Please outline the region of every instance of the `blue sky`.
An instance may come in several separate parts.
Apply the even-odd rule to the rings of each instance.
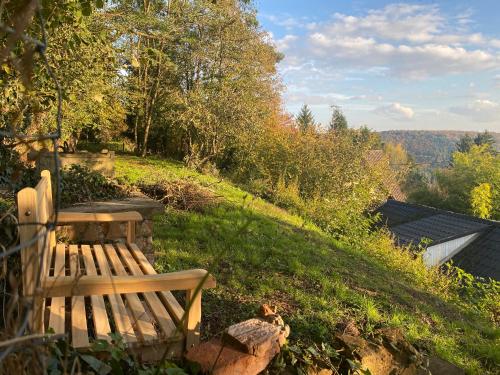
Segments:
[[[500,131],[500,0],[392,2],[388,1],[278,0],[256,0],[259,20],[270,39],[285,56],[279,67],[280,74],[285,87],[284,104],[287,111],[295,115],[303,104],[308,104],[319,122],[325,124],[329,122],[331,104],[342,107],[351,126],[356,127],[364,125],[376,130],[400,129]]]

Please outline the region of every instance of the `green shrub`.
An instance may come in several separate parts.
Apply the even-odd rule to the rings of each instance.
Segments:
[[[292,210],[301,213],[303,210],[304,202],[300,196],[299,186],[297,177],[286,184],[285,179],[282,175],[278,181],[274,190],[272,199],[274,203],[280,207]]]
[[[86,166],[72,165],[70,167],[61,171],[61,202],[62,206],[67,206],[76,203],[123,198],[128,195],[127,191],[122,187],[109,180],[104,176],[98,172],[89,170]]]

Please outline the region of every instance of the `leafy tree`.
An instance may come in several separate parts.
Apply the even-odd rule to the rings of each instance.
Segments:
[[[469,152],[473,144],[474,146],[474,139],[470,136],[467,134],[463,136],[462,136],[456,144],[456,148],[458,152]]]
[[[331,106],[332,110],[332,114],[331,119],[329,125],[329,129],[332,131],[343,131],[347,130],[348,126],[348,124],[344,114],[340,107],[336,105]]]
[[[298,114],[296,118],[296,121],[300,130],[304,132],[313,127],[314,127],[315,123],[314,117],[308,106],[304,104]]]
[[[472,211],[475,216],[486,219],[490,217],[493,206],[492,201],[492,186],[488,183],[481,183],[481,184],[473,188],[471,192],[471,205]]]

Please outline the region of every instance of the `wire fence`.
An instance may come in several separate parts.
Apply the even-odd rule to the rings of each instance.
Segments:
[[[10,299],[7,304],[6,298],[7,294],[6,288],[8,283],[7,259],[12,256],[21,252],[43,239],[44,243],[49,240],[48,235],[55,229],[60,209],[61,181],[58,152],[62,126],[62,89],[57,77],[50,64],[46,52],[48,44],[45,23],[42,13],[41,6],[37,0],[32,0],[25,9],[35,9],[36,21],[39,27],[40,34],[39,39],[28,34],[23,30],[15,29],[0,21],[0,30],[6,40],[10,40],[10,45],[20,42],[28,49],[32,48],[38,56],[53,84],[56,92],[57,109],[56,120],[56,127],[44,134],[31,135],[18,132],[15,125],[5,126],[5,130],[0,129],[0,139],[4,148],[8,142],[8,147],[13,149],[20,145],[25,145],[30,149],[36,142],[48,141],[52,143],[54,163],[54,169],[52,173],[54,177],[55,187],[54,213],[46,222],[26,224],[38,227],[36,233],[29,241],[18,243],[19,229],[21,225],[15,215],[10,211],[0,217],[0,225],[7,225],[16,228],[14,235],[18,240],[11,241],[12,245],[6,248],[2,245],[0,256],[2,263],[2,276],[4,280],[3,321],[5,334],[9,319],[15,319],[17,323],[13,333],[0,342],[0,370],[3,366],[3,362],[11,352],[18,348],[20,343],[27,343],[24,341],[36,339],[43,343],[46,337],[42,335],[30,335],[29,328],[30,317],[33,312],[35,298],[17,297],[15,284],[11,289]],[[40,266],[36,273],[35,290],[41,286],[42,268],[43,262],[37,262]],[[2,54],[4,62],[10,55],[9,46],[5,46]],[[15,316],[14,307],[19,302],[21,302],[20,316]],[[43,253],[34,256],[44,257]],[[35,261],[29,258],[28,262]],[[47,245],[42,247],[47,250]]]

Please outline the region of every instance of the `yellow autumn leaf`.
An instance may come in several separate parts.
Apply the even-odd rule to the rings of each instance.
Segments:
[[[93,98],[96,102],[101,103],[103,100],[103,95],[99,93],[97,93],[93,95]]]
[[[140,66],[140,64],[138,60],[135,56],[132,56],[131,61],[131,63],[132,67],[137,68],[141,67]]]

